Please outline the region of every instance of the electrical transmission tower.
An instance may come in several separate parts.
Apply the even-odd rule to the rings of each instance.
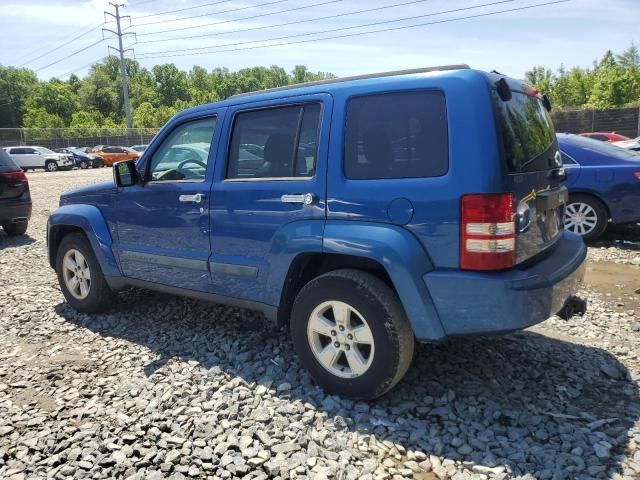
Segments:
[[[126,5],[109,2],[109,5],[115,8],[115,14],[104,10],[105,18],[107,14],[115,19],[117,27],[117,32],[103,27],[103,36],[106,31],[118,37],[118,49],[109,45],[109,49],[115,50],[119,53],[120,63],[120,70],[122,82],[125,115],[128,130],[132,128],[132,121],[129,97],[128,80],[124,59],[125,52],[129,51],[133,51],[133,49],[124,49],[123,44],[123,37],[129,35],[135,36],[135,32],[122,32],[121,25],[121,20],[125,18],[131,19],[131,16],[121,16],[119,9]]]

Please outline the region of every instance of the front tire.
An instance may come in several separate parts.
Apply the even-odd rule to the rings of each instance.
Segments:
[[[88,162],[86,160],[82,160],[79,165],[80,169],[87,169],[89,166]]]
[[[16,236],[23,235],[26,233],[28,226],[28,221],[23,221],[25,222],[11,223],[3,225],[3,229],[8,236]]]
[[[606,209],[602,203],[597,199],[589,195],[577,194],[571,196],[565,211],[565,229],[570,231],[579,235],[586,241],[593,241],[600,237],[607,228],[609,217]]]
[[[46,170],[52,172],[58,171],[59,169],[59,167],[56,161],[47,161],[45,165]]]
[[[302,363],[316,383],[329,392],[353,399],[368,400],[376,398],[387,392],[397,384],[409,368],[413,355],[415,341],[411,327],[398,298],[391,288],[378,278],[364,271],[345,269],[330,272],[313,279],[300,292],[294,302],[290,322],[293,345]]]
[[[56,264],[56,271],[60,287],[67,302],[75,309],[84,313],[98,313],[107,309],[111,302],[113,294],[108,285],[101,270],[99,263],[87,238],[82,233],[71,233],[63,238],[57,251]]]

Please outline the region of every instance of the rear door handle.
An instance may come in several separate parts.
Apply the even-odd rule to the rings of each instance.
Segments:
[[[198,194],[184,194],[179,196],[179,201],[182,202],[200,203],[204,200],[205,196],[200,193],[196,193]]]
[[[281,201],[284,203],[298,203],[307,205],[311,205],[315,202],[315,198],[314,194],[310,193],[303,194],[285,194],[281,196]]]

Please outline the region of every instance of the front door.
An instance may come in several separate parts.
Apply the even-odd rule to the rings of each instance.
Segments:
[[[212,221],[212,252],[210,267],[215,292],[222,295],[275,305],[279,301],[280,286],[267,280],[279,276],[276,269],[286,269],[298,250],[321,251],[326,202],[325,195],[326,160],[331,110],[331,96],[324,94],[280,100],[278,104],[262,102],[246,106],[229,107],[223,137],[229,149],[220,148],[225,160],[217,162],[212,191],[211,215]]]
[[[198,291],[209,291],[211,284],[207,261],[210,254],[209,227],[209,215],[210,193],[216,126],[219,120],[217,116],[211,115],[185,120],[166,133],[160,143],[156,142],[152,150],[148,151],[140,166],[143,170],[144,183],[119,189],[117,200],[117,214],[118,254],[123,274],[127,277]]]

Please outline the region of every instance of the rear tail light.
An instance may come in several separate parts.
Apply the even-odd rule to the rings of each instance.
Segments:
[[[513,193],[504,194],[464,195],[461,199],[460,261],[460,269],[486,271],[506,269],[514,266],[516,258],[515,235],[515,205]]]
[[[1,176],[5,178],[26,184],[27,182],[28,184],[28,179],[23,171],[15,171],[17,172],[12,172],[0,173],[0,177]]]
[[[640,181],[640,171],[635,171],[637,172],[633,172],[635,173],[633,174],[636,179]]]

